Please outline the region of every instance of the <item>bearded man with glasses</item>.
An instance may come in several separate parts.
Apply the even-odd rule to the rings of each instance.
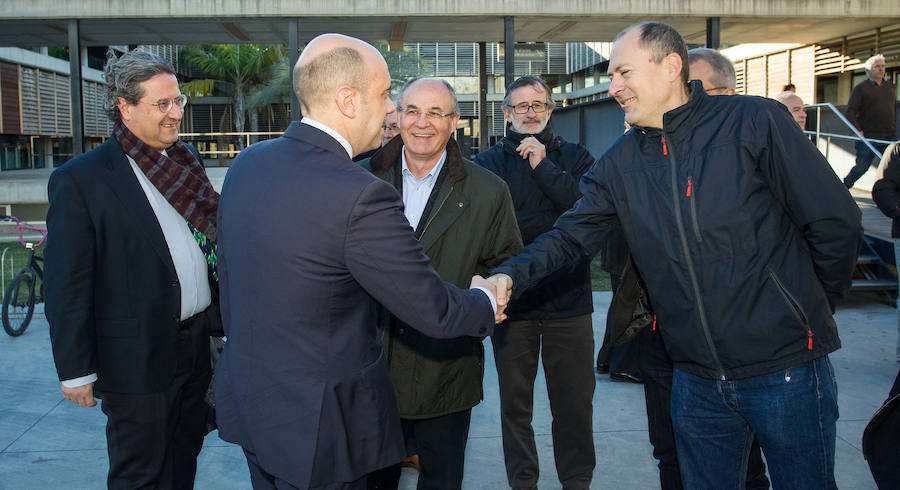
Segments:
[[[507,327],[496,330],[492,340],[500,388],[503,447],[509,485],[514,488],[535,488],[540,474],[532,424],[533,392],[539,357],[542,356],[548,392],[553,415],[552,433],[554,454],[559,477],[564,489],[589,488],[595,461],[592,431],[592,399],[595,382],[593,367],[592,297],[590,279],[590,257],[584,257],[577,265],[554,275],[509,304]],[[586,148],[555,135],[549,121],[554,105],[549,87],[538,77],[523,76],[508,86],[503,105],[504,113],[510,124],[505,137],[492,147],[476,156],[476,162],[495,173],[507,183],[514,203],[517,222],[525,246],[552,227],[556,219],[582,196],[577,183],[595,160]]]
[[[193,487],[197,458],[207,431],[208,407],[204,400],[211,380],[209,333],[221,330],[215,264],[219,196],[210,183],[197,150],[178,139],[186,98],[180,91],[173,66],[165,59],[136,49],[117,58],[111,52],[104,71],[106,81],[105,110],[114,123],[113,134],[104,144],[54,170],[49,181],[48,239],[45,252],[46,309],[54,358],[64,397],[83,407],[96,406],[95,398],[102,399],[101,410],[108,416],[106,433],[109,457],[108,487],[113,489]]]

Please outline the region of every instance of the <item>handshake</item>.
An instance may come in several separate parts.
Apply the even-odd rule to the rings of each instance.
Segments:
[[[480,287],[490,292],[496,301],[497,309],[495,316],[495,323],[499,324],[506,319],[505,311],[511,294],[512,286],[512,280],[507,274],[496,274],[486,279],[478,275],[473,276],[471,281],[470,288]]]

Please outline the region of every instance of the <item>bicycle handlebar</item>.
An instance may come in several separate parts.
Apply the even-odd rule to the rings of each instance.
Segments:
[[[0,220],[5,221],[13,221],[16,225],[19,241],[22,246],[28,247],[28,245],[24,239],[22,230],[36,231],[41,233],[42,237],[37,244],[34,244],[34,247],[40,247],[46,240],[48,233],[48,229],[33,226],[21,223],[19,219],[11,215],[0,215]]]

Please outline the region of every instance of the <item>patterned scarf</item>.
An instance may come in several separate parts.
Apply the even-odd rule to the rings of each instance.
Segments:
[[[195,229],[204,235],[211,242],[215,243],[217,238],[216,216],[220,196],[213,188],[204,169],[185,143],[179,139],[175,144],[166,150],[167,155],[149,147],[134,135],[120,120],[115,125],[113,131],[115,137],[125,153],[131,157],[146,176],[178,213]]]

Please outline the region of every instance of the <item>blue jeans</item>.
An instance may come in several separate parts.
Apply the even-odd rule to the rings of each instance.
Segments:
[[[773,488],[808,489],[835,489],[834,458],[838,412],[836,383],[832,366],[826,355],[815,360],[778,372],[745,379],[724,381],[701,378],[676,369],[672,389],[671,408],[678,458],[684,487],[692,489],[744,489],[749,451],[754,432],[767,462]]]
[[[876,157],[866,144],[861,141],[856,141],[855,145],[856,155],[856,161],[855,165],[850,171],[844,179],[844,183],[847,188],[851,188],[858,179],[867,172],[873,162],[878,165],[881,157]],[[870,142],[878,150],[880,155],[882,155],[888,146],[887,144]]]

